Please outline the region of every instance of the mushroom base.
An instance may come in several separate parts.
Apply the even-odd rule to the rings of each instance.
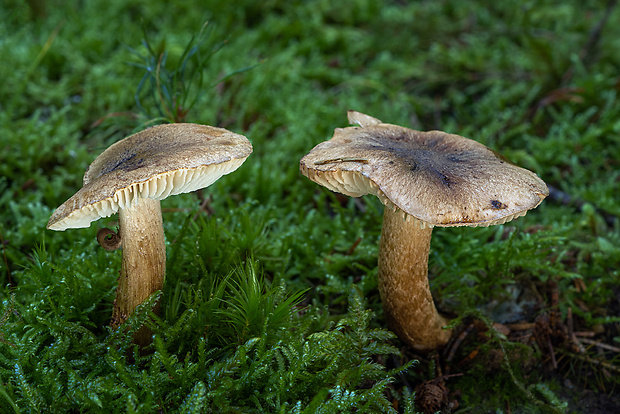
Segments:
[[[166,255],[160,201],[147,198],[140,200],[133,206],[119,210],[119,224],[122,252],[122,264],[114,306],[111,325],[115,327],[122,325],[133,312],[137,306],[144,302],[150,295],[164,287]],[[142,346],[150,343],[150,333],[147,327],[142,327],[134,337],[134,342]],[[154,311],[158,312],[159,304]]]
[[[391,206],[385,206],[380,246],[378,266],[378,284],[386,319],[390,327],[404,343],[418,352],[428,352],[446,345],[451,336],[451,330],[443,328],[449,321],[438,313],[433,300],[428,281],[428,258],[433,227],[421,227],[422,222]]]

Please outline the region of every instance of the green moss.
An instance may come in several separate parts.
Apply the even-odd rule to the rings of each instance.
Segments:
[[[594,341],[618,346],[620,243],[618,190],[620,150],[618,83],[618,8],[601,9],[596,1],[559,5],[555,2],[405,2],[364,0],[292,2],[279,1],[201,2],[115,1],[76,4],[8,1],[0,11],[0,79],[0,301],[0,412],[90,411],[95,412],[414,412],[415,387],[447,372],[463,375],[445,378],[449,401],[457,400],[463,412],[542,412],[580,410],[565,396],[595,391],[599,400],[617,391],[617,376],[604,374],[618,368],[618,355],[589,344],[581,354],[557,344],[558,369],[550,371],[537,341],[486,333],[493,323],[532,322],[552,306],[566,323],[570,311],[575,331],[597,332]],[[411,355],[386,328],[376,284],[376,259],[383,207],[377,199],[344,199],[332,194],[299,175],[298,160],[337,127],[346,126],[346,109],[364,111],[385,121],[421,129],[440,129],[474,138],[539,174],[555,191],[539,208],[514,222],[491,228],[435,229],[428,271],[439,309],[454,317],[457,330],[480,320],[460,346],[436,357]],[[98,226],[115,225],[114,217],[85,229],[56,233],[44,229],[51,212],[80,187],[84,170],[104,148],[137,129],[165,119],[218,125],[249,136],[255,152],[240,169],[199,193],[176,196],[162,202],[169,265],[159,318],[142,309],[122,331],[108,328],[121,254],[100,251],[94,240]],[[130,333],[142,324],[150,324],[155,340],[145,355],[132,348]],[[568,392],[565,378],[579,385]]]

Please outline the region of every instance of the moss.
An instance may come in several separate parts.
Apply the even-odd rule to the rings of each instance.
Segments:
[[[596,343],[617,347],[620,318],[617,281],[620,268],[618,182],[620,151],[618,80],[618,12],[612,1],[605,11],[593,0],[578,4],[487,2],[410,2],[351,0],[337,4],[327,1],[200,2],[114,1],[77,4],[9,1],[0,11],[0,79],[0,280],[0,412],[32,411],[153,412],[300,412],[409,412],[415,410],[414,389],[426,381],[444,381],[448,392],[445,408],[456,400],[463,412],[570,411],[569,396],[595,393],[598,398],[617,391],[617,353]],[[345,126],[347,109],[360,110],[389,122],[421,129],[440,129],[474,138],[539,174],[552,188],[552,195],[536,210],[514,222],[490,228],[436,230],[432,243],[429,275],[439,309],[455,318],[455,328],[464,335],[460,345],[432,356],[412,355],[385,328],[376,282],[376,258],[383,206],[375,199],[341,199],[300,176],[297,161],[316,144],[330,137],[335,127]],[[160,317],[139,311],[127,329],[149,323],[156,338],[145,355],[132,348],[129,332],[108,328],[120,254],[100,251],[94,241],[97,226],[114,225],[114,217],[86,229],[55,233],[44,230],[50,213],[79,188],[84,169],[105,147],[157,118],[212,124],[248,135],[256,151],[240,169],[199,193],[179,196],[162,203],[169,261]],[[528,340],[489,332],[494,325],[533,324],[539,314],[557,311],[562,325],[594,337],[577,353],[564,343],[554,344],[559,362],[554,370],[531,332]]]

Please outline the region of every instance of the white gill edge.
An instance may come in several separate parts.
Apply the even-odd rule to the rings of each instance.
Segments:
[[[181,169],[160,174],[147,181],[136,183],[116,191],[112,196],[74,211],[66,217],[50,226],[50,230],[63,231],[70,228],[88,228],[91,222],[117,213],[119,209],[129,208],[137,204],[140,199],[147,198],[162,200],[169,196],[193,191],[207,187],[212,184],[224,175],[235,171],[246,159],[234,159],[222,164],[211,165],[190,169]]]

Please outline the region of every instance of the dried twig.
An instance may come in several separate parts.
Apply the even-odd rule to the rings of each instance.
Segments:
[[[586,354],[579,354],[572,352],[560,349],[560,350],[564,355],[584,361],[600,367],[614,372],[620,374],[620,367],[614,365],[606,361],[602,361],[591,357]]]
[[[613,352],[620,353],[620,348],[600,342],[600,341],[591,340],[586,338],[579,338],[578,341],[579,341],[586,344],[595,346],[598,348],[607,350]]]
[[[566,324],[568,329],[568,338],[570,342],[573,346],[576,351],[580,353],[586,353],[584,348],[577,338],[574,332],[573,323],[572,309],[570,306],[567,311],[567,320]]]
[[[471,322],[456,338],[448,350],[446,360],[447,362],[451,362],[455,355],[456,351],[460,346],[463,341],[471,331],[475,325]]]

